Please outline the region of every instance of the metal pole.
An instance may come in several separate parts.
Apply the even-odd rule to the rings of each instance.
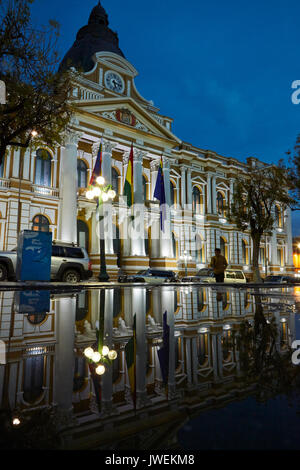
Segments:
[[[100,270],[99,275],[98,277],[99,281],[106,282],[109,280],[109,276],[108,276],[106,268],[105,249],[104,227],[103,205],[103,202],[102,204],[98,206],[99,221],[99,225],[100,249]],[[100,210],[100,206],[101,208],[103,210]]]

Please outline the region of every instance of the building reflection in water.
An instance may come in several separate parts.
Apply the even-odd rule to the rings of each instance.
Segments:
[[[53,295],[33,292],[25,298],[20,293],[4,292],[0,293],[1,309],[1,339],[6,344],[6,363],[0,365],[0,387],[1,409],[28,421],[37,410],[50,410],[55,419],[55,428],[61,437],[61,445],[70,448],[163,448],[176,442],[176,433],[188,417],[212,406],[221,406],[231,400],[248,396],[255,388],[255,380],[248,373],[256,359],[255,345],[248,333],[254,330],[262,317],[268,325],[275,325],[277,333],[274,338],[276,350],[281,356],[286,352],[290,353],[290,346],[295,337],[295,301],[292,293],[283,297],[240,289],[193,288],[186,286],[175,289],[168,287],[145,288],[141,287],[110,288],[103,290],[86,290],[76,294]],[[118,352],[118,357],[100,378],[100,402],[84,353],[84,349],[96,342],[96,328],[99,321],[100,301],[104,317],[104,343]],[[125,347],[132,336],[133,317],[136,313],[136,410],[133,403],[125,357]],[[164,311],[170,330],[169,344],[168,387],[163,382],[157,350],[162,347]],[[248,337],[241,343],[246,330]],[[269,352],[270,342],[264,346]],[[249,358],[246,367],[245,357]]]

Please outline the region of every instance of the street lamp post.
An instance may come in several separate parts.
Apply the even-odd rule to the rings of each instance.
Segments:
[[[99,202],[98,206],[99,228],[99,237],[100,241],[99,245],[100,251],[100,271],[98,277],[99,281],[108,281],[109,279],[106,268],[105,251],[104,225],[103,203],[115,198],[116,194],[111,185],[104,186],[105,182],[104,177],[100,176],[96,180],[96,184],[94,184],[92,189],[87,191],[86,195],[87,199],[91,200],[98,197]]]
[[[192,257],[187,255],[187,251],[185,250],[183,254],[184,255],[179,258],[184,261],[185,265],[185,276],[187,276],[187,262],[188,260],[192,260]]]

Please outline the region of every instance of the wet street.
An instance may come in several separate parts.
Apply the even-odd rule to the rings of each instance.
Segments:
[[[91,288],[79,287],[65,292],[41,290],[0,292],[0,448],[135,450],[169,450],[187,451],[229,449],[299,449],[300,411],[300,371],[294,342],[300,339],[300,287],[259,288],[246,286],[230,287],[177,285],[179,286]]]

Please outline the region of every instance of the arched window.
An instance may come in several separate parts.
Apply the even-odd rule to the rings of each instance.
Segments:
[[[224,216],[225,214],[225,198],[223,193],[219,191],[217,193],[217,211],[220,216]]]
[[[79,246],[85,248],[89,253],[89,229],[87,225],[84,221],[81,220],[77,220],[77,242]]]
[[[198,362],[200,366],[204,366],[207,363],[208,359],[208,334],[206,333],[201,333],[197,338],[197,350]]]
[[[47,313],[35,313],[27,316],[27,321],[33,325],[37,325],[42,323],[45,319],[47,315]]]
[[[225,241],[223,237],[220,237],[220,246],[221,254],[226,257],[226,245]]]
[[[280,207],[276,205],[275,208],[275,223],[278,228],[282,228],[283,224],[282,223],[282,214],[281,209]]]
[[[204,290],[203,288],[199,288],[197,291],[197,306],[198,312],[201,312],[203,309],[205,305],[205,295]]]
[[[242,263],[245,265],[249,264],[248,263],[248,247],[245,241],[243,239],[242,241]]]
[[[172,207],[175,203],[176,197],[175,199],[176,188],[173,182],[171,180],[170,183],[170,204]]]
[[[73,383],[73,392],[79,392],[84,386],[88,379],[88,374],[86,358],[84,356],[80,357],[76,356],[78,357],[75,357],[74,372]]]
[[[119,194],[119,175],[116,169],[114,168],[112,168],[112,187],[116,194]]]
[[[202,195],[198,187],[194,186],[193,188],[192,197],[192,206],[193,212],[197,214],[201,214],[202,199]]]
[[[200,235],[197,234],[195,238],[196,257],[196,262],[199,263],[204,263],[205,261],[205,257],[204,244],[202,239]]]
[[[114,289],[113,294],[113,317],[116,318],[122,313],[121,309],[122,305],[122,294],[121,290],[117,289]]]
[[[35,231],[49,232],[49,222],[47,218],[45,216],[41,215],[37,215],[33,218],[32,225],[32,230]]]
[[[145,252],[146,256],[149,256],[149,242],[148,233],[145,229],[144,236]]]
[[[25,402],[29,403],[33,403],[37,401],[41,396],[43,392],[44,373],[44,369],[45,359],[44,355],[34,355],[25,359],[24,368],[24,378],[23,389],[24,395],[23,395]]]
[[[284,247],[280,245],[278,245],[277,248],[277,264],[282,267],[283,265],[284,267]]]
[[[115,226],[115,237],[113,240],[113,246],[114,254],[118,255],[117,256],[117,264],[120,269],[121,265],[121,243],[120,238],[119,227],[117,226]]]
[[[148,194],[147,193],[148,187],[147,182],[148,182],[146,177],[143,174],[142,178],[143,182],[143,188],[144,200],[145,202],[148,198]]]
[[[78,184],[78,188],[86,188],[87,186],[87,166],[85,162],[83,160],[79,159],[77,161],[77,168]]]
[[[224,362],[229,362],[231,358],[231,354],[230,351],[232,346],[231,343],[231,331],[225,331],[227,332],[223,332],[222,340],[221,341],[222,345],[223,359]]]
[[[45,149],[38,149],[36,153],[35,168],[35,178],[34,180],[37,185],[49,187],[51,186],[51,156],[49,152]]]
[[[78,293],[76,300],[76,321],[81,321],[85,319],[88,314],[88,299],[89,299],[87,290],[82,292]]]
[[[172,231],[172,244],[173,258],[177,258],[177,248],[176,239],[174,234]]]

